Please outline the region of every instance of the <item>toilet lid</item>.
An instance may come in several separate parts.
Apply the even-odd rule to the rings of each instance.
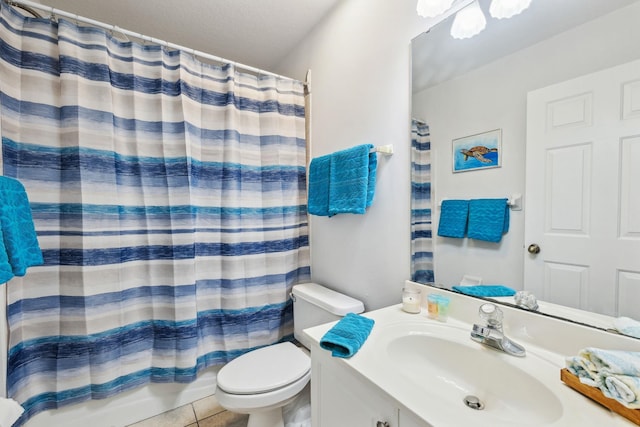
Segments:
[[[263,393],[283,387],[301,378],[310,370],[311,364],[309,356],[290,342],[284,342],[248,352],[225,365],[217,374],[217,384],[224,391],[234,394],[248,394]]]

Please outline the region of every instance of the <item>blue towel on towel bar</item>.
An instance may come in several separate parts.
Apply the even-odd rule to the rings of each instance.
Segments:
[[[371,154],[372,144],[365,144],[333,153],[331,159],[329,186],[329,215],[344,213],[364,214],[367,208],[372,204],[374,196],[377,164],[377,157],[375,152]]]
[[[498,243],[501,239],[503,234],[507,233],[509,229],[509,212],[508,199],[503,198],[501,199],[474,199],[469,202],[469,211],[468,238]]]
[[[312,159],[309,169],[309,179],[308,210],[310,214],[321,216],[331,216],[342,213],[364,214],[373,201],[375,192],[377,161],[376,153],[370,153],[373,144],[364,144],[355,147]]]
[[[476,285],[472,286],[453,286],[452,289],[461,293],[473,296],[482,297],[495,297],[512,296],[516,294],[516,292],[514,289],[501,285]]]
[[[37,238],[27,195],[23,185],[17,180],[7,177],[0,176],[0,283],[6,282],[15,276],[25,276],[27,267],[43,264],[43,259]]]
[[[469,201],[465,200],[443,200],[441,207],[440,217],[438,227],[438,235],[443,237],[462,238],[465,236],[467,229],[469,206]]]
[[[348,358],[354,355],[362,346],[368,337],[374,325],[374,320],[353,313],[349,313],[321,337],[320,344],[321,347],[332,352],[332,357]]]
[[[309,170],[308,213],[319,216],[329,216],[329,188],[331,164],[331,154],[312,159]]]

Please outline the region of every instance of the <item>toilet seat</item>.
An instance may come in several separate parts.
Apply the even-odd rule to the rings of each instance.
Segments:
[[[284,387],[269,392],[253,394],[232,394],[226,392],[218,386],[215,391],[215,395],[218,402],[222,407],[233,412],[242,413],[252,413],[252,411],[268,411],[275,408],[279,408],[291,402],[305,387],[308,383],[311,377],[310,369],[302,378]]]
[[[311,364],[309,356],[289,341],[277,344],[265,347],[246,353],[230,362],[219,371],[217,377],[217,384],[220,389],[229,394],[244,395],[251,395],[272,392],[294,383],[310,373]]]

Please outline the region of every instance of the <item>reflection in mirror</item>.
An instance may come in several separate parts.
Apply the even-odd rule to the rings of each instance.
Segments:
[[[411,255],[411,280],[422,283],[432,283],[434,279],[431,219],[431,166],[429,129],[425,122],[412,118],[411,125]]]
[[[543,188],[554,165],[529,163],[530,139],[546,138],[548,134],[543,124],[538,136],[530,133],[527,103],[528,97],[549,87],[640,59],[640,26],[640,0],[533,0],[529,9],[518,16],[505,20],[488,19],[487,29],[469,40],[453,40],[449,34],[452,17],[412,41],[412,116],[425,124],[421,137],[430,140],[429,173],[415,174],[417,162],[413,158],[412,189],[421,188],[421,179],[428,179],[431,194],[429,206],[412,201],[412,239],[421,236],[424,240],[412,246],[412,276],[419,282],[433,282],[450,289],[468,275],[480,277],[484,284],[502,284],[517,291],[529,290],[538,298],[540,312],[606,329],[615,329],[615,320],[623,317],[640,318],[640,304],[629,303],[640,299],[640,187],[627,183],[613,190],[599,181],[589,182],[575,181],[577,172],[565,173],[566,184],[555,200],[575,201],[583,206],[598,206],[607,191],[621,198],[605,205],[616,215],[611,225],[616,240],[627,244],[625,257],[611,257],[609,249],[595,248],[590,260],[559,261],[549,257],[555,244],[532,239],[531,224],[548,224],[553,198],[532,202],[533,187]],[[515,194],[525,194],[523,210],[510,210],[510,228],[499,243],[484,242],[467,238],[457,239],[436,236],[442,199],[508,198]],[[502,132],[501,167],[453,174],[452,140],[479,134],[496,129]],[[618,96],[628,93],[627,109],[632,112],[624,117],[624,126],[635,130],[640,121],[640,70],[635,78],[626,77],[625,84],[616,90]],[[611,150],[603,155],[612,167],[625,162],[625,153],[640,153],[640,138],[617,137],[610,139]],[[565,157],[547,153],[543,158],[562,159],[568,164],[581,163],[583,175],[592,166],[605,164],[603,157],[558,150]],[[591,226],[600,221],[599,212],[583,218],[584,230],[564,230],[555,234],[573,235],[575,250],[563,249],[568,254],[578,253]],[[616,180],[640,178],[632,167],[622,168],[608,173]],[[580,130],[582,141],[571,146],[588,146],[597,138],[590,124]],[[615,265],[605,280],[594,275],[605,260]],[[561,132],[570,128],[576,111],[559,108],[569,123]],[[415,262],[423,258],[430,258],[435,274],[434,280],[427,279],[428,263]],[[526,252],[530,244],[538,244],[541,249],[538,255]],[[479,0],[487,16],[489,0]],[[425,239],[429,227],[433,224],[433,239]],[[495,299],[503,303],[515,303],[511,297]],[[422,233],[416,233],[416,225],[422,225]]]

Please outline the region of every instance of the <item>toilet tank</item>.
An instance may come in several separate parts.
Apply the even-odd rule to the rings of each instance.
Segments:
[[[293,286],[292,291],[292,295],[294,311],[294,337],[308,349],[311,343],[306,339],[302,333],[304,329],[337,320],[349,313],[361,313],[365,310],[362,302],[358,300],[315,283],[306,283]]]

